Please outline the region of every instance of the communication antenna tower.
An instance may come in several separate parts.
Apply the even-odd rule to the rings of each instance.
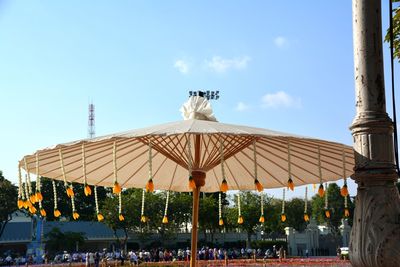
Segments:
[[[88,108],[89,113],[88,118],[88,136],[89,138],[93,138],[95,135],[95,107],[93,103],[90,103],[89,106],[89,110]]]

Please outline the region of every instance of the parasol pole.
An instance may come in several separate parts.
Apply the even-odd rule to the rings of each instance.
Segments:
[[[206,176],[205,172],[199,170],[200,160],[200,155],[201,149],[200,145],[201,139],[200,141],[201,137],[198,133],[195,137],[195,143],[194,160],[193,165],[194,169],[192,172],[192,177],[197,187],[193,189],[193,195],[192,218],[191,242],[191,248],[190,267],[196,267],[197,250],[198,230],[198,221],[199,203],[199,199],[201,187],[205,185],[205,180]]]

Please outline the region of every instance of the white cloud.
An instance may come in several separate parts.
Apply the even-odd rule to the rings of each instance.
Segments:
[[[288,39],[282,36],[279,36],[274,39],[274,44],[279,48],[284,48],[288,46],[289,45],[289,41],[287,40]]]
[[[182,73],[183,74],[187,74],[189,71],[189,64],[185,61],[181,59],[180,60],[176,60],[174,64],[174,67],[178,69],[178,71]]]
[[[225,59],[219,56],[215,56],[210,60],[206,60],[206,64],[208,68],[214,71],[219,73],[223,73],[231,69],[237,70],[241,70],[246,69],[249,61],[250,61],[250,57],[246,56],[241,57],[239,58]]]
[[[278,91],[278,92],[270,94],[265,94],[262,98],[262,106],[265,108],[277,108],[281,107],[288,108],[300,108],[301,106],[301,99],[296,97],[293,97],[287,94],[286,92],[282,91]]]
[[[246,104],[242,102],[238,102],[237,106],[236,106],[235,110],[240,112],[248,110],[248,109],[251,107]]]

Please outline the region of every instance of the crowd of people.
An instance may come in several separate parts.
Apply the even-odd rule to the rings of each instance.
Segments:
[[[123,266],[127,260],[132,265],[138,265],[143,262],[158,262],[181,261],[189,261],[191,256],[191,251],[188,247],[185,249],[166,249],[162,248],[142,250],[131,250],[125,254],[123,250],[111,252],[107,252],[106,250],[94,252],[76,252],[70,253],[66,251],[57,254],[52,258],[45,252],[39,261],[33,254],[26,257],[20,256],[13,257],[8,255],[0,260],[0,265],[6,266],[19,265],[44,264],[75,263],[83,263],[89,267],[107,266],[106,262],[113,261],[117,261]],[[197,257],[200,260],[213,260],[236,259],[269,258],[278,258],[280,254],[283,257],[283,248],[277,250],[275,246],[271,249],[264,250],[258,249],[243,248],[239,249],[233,248],[226,249],[222,248],[203,247],[198,250]]]

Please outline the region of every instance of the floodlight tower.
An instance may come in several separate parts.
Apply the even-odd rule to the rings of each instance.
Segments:
[[[209,91],[211,90],[203,91],[200,90],[196,91],[189,91],[189,97],[196,96],[204,97],[208,99],[206,100],[218,100],[220,96],[219,95],[219,91]]]
[[[95,135],[95,107],[93,103],[90,103],[89,105],[88,112],[89,110],[88,117],[88,136],[90,139],[94,137]]]

